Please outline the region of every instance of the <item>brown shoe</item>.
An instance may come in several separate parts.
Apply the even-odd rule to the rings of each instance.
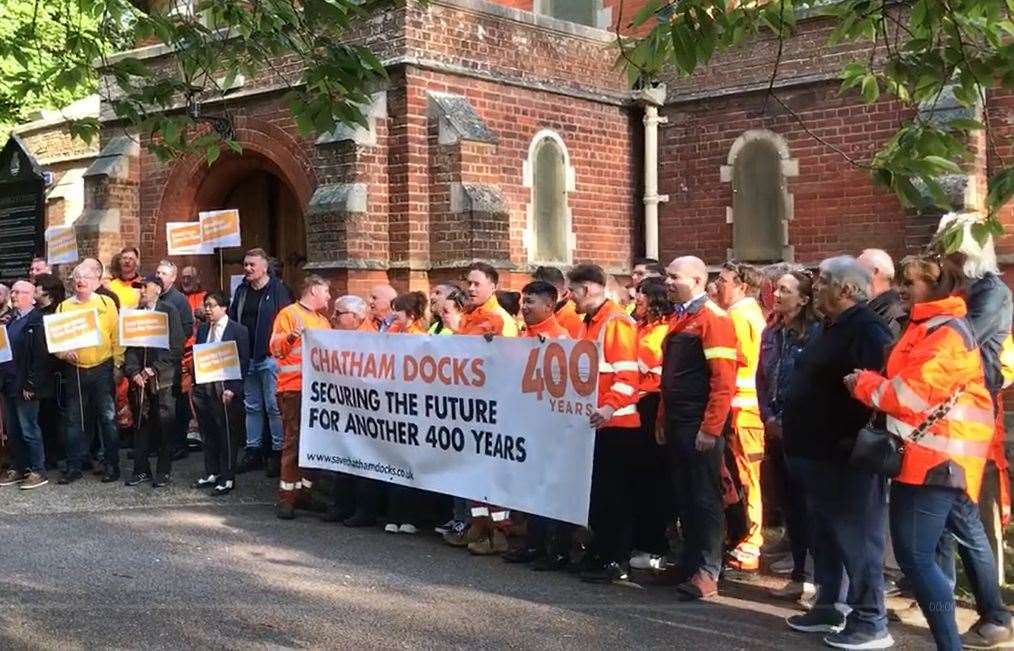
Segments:
[[[444,542],[453,547],[466,547],[473,543],[479,542],[489,537],[490,524],[488,519],[476,519],[461,533],[452,531],[443,536]]]
[[[13,469],[8,469],[1,473],[0,474],[0,487],[13,485],[21,483],[23,480],[23,475],[15,470]]]
[[[33,471],[29,471],[19,486],[20,490],[31,490],[45,485],[49,483],[48,478],[43,474]]]
[[[716,581],[705,572],[698,570],[695,574],[676,588],[680,600],[684,601],[705,600],[718,596],[718,586]]]
[[[499,555],[505,553],[509,549],[508,541],[504,533],[498,529],[493,529],[490,535],[484,539],[467,545],[468,551],[474,555],[482,556],[495,555]]]

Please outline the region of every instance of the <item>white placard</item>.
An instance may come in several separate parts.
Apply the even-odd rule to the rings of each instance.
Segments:
[[[202,234],[202,241],[204,246],[218,248],[241,246],[241,231],[238,210],[230,209],[200,212],[199,217]]]
[[[13,358],[11,346],[7,330],[6,325],[0,325],[0,363],[12,361]]]
[[[73,226],[54,226],[46,229],[45,235],[47,254],[47,263],[51,265],[76,262],[79,258],[75,231]]]
[[[214,253],[214,247],[205,245],[202,239],[202,231],[200,222],[166,222],[167,251],[169,256],[194,255],[201,255]]]
[[[237,345],[235,341],[195,344],[193,350],[195,377],[195,383],[200,384],[230,380],[242,380],[241,368]]]
[[[169,349],[169,322],[167,313],[150,310],[124,309],[119,312],[119,344],[124,347],[139,347]]]
[[[237,289],[243,281],[246,275],[243,274],[239,274],[235,275],[230,275],[230,288],[229,297],[230,301],[235,297]]]
[[[504,338],[417,336],[307,329],[303,334],[300,467],[332,470],[466,498],[583,525],[587,523],[595,436],[588,419],[597,402],[598,349],[592,341],[555,340],[543,344],[533,338]]]
[[[49,353],[66,352],[99,345],[101,341],[97,309],[93,308],[89,310],[80,310],[50,314],[43,317],[48,349]]]

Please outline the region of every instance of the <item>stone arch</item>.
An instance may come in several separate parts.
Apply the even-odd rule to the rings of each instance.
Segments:
[[[798,160],[791,158],[788,144],[782,136],[766,129],[752,129],[741,134],[734,142],[727,157],[727,163],[720,168],[721,181],[732,185],[732,205],[726,207],[726,222],[733,225],[733,245],[727,252],[727,258],[755,262],[790,261],[794,260],[794,248],[789,244],[788,223],[793,217],[793,196],[788,187],[788,179],[798,176]]]
[[[576,174],[570,160],[569,151],[560,135],[554,131],[546,129],[538,132],[531,140],[528,150],[528,156],[523,165],[523,186],[530,190],[530,198],[526,206],[526,228],[524,234],[524,242],[530,263],[558,263],[571,264],[576,243],[572,213],[569,203],[569,194],[576,190]],[[539,193],[544,190],[545,178],[540,183],[540,167],[547,164],[547,153],[551,158],[554,154],[559,157],[558,184],[562,196],[551,199],[557,203],[554,218],[560,220],[559,225],[541,222],[539,213],[544,211],[547,198]],[[560,229],[554,236],[559,240],[548,255],[539,237],[547,237],[547,229]],[[546,150],[547,145],[552,149]]]

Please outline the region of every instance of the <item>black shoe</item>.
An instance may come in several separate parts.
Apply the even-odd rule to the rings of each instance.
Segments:
[[[170,474],[166,474],[157,477],[153,479],[152,483],[152,487],[156,489],[166,487],[173,483]]]
[[[276,503],[276,516],[278,519],[291,520],[296,517],[294,505],[283,502]]]
[[[581,581],[588,583],[612,583],[616,581],[624,581],[628,580],[629,576],[627,569],[618,563],[614,562],[610,562],[595,570],[586,571],[581,573],[580,577]]]
[[[217,476],[212,474],[206,477],[202,477],[198,479],[194,482],[193,487],[199,489],[210,488],[218,484],[218,480]]]
[[[500,556],[504,562],[511,563],[521,564],[533,562],[543,556],[543,552],[539,548],[522,547],[522,548],[504,553]]]
[[[64,473],[57,482],[60,485],[68,485],[78,480],[82,479],[83,475],[84,474],[80,471],[75,470],[68,473]]]
[[[579,574],[600,569],[604,563],[590,552],[586,552],[578,561],[570,561],[565,569],[567,573],[574,574]]]
[[[535,560],[532,564],[531,569],[536,572],[559,571],[565,570],[570,564],[570,560],[568,555],[558,554],[560,555],[548,555]]]
[[[280,475],[280,452],[275,451],[268,455],[266,459],[265,472],[265,476],[268,478],[278,478]]]
[[[335,523],[342,522],[349,518],[354,514],[345,509],[340,509],[333,506],[327,508],[321,516],[321,520],[324,522]]]
[[[91,468],[92,475],[97,476],[103,476],[106,474],[104,464],[102,463],[97,463]]]
[[[124,482],[126,486],[137,486],[143,483],[149,482],[152,478],[149,473],[135,473],[132,477]]]
[[[121,476],[120,472],[118,468],[113,468],[104,474],[101,480],[102,483],[111,483],[116,482],[120,480]]]
[[[262,468],[264,463],[263,459],[258,451],[247,449],[242,459],[236,467],[236,473],[240,474]]]
[[[185,447],[181,447],[173,451],[171,458],[172,461],[179,461],[187,458],[189,454],[189,450]]]
[[[219,484],[215,485],[211,492],[211,495],[216,496],[222,496],[226,495],[232,491],[235,487],[235,480],[227,480],[226,482]]]
[[[353,528],[360,527],[368,527],[376,525],[376,518],[363,514],[357,513],[348,518],[343,521],[344,526]]]

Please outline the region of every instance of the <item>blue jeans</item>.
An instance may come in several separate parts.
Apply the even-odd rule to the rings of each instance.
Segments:
[[[39,425],[39,400],[26,400],[8,396],[6,402],[7,429],[9,433],[9,439],[12,449],[15,469],[19,471],[32,471],[45,474],[45,457],[41,429]]]
[[[116,471],[119,467],[119,443],[115,420],[114,385],[113,362],[108,361],[97,366],[89,368],[68,367],[66,378],[65,423],[66,440],[67,472],[80,471],[84,457],[88,452],[87,443],[84,439],[85,423],[89,414],[93,414],[97,421],[99,434],[102,442],[106,471]]]
[[[804,489],[810,524],[810,547],[814,562],[814,581],[819,587],[815,608],[834,608],[835,603],[845,603],[852,609],[847,619],[846,632],[876,635],[887,629],[887,621],[883,587],[883,564],[886,532],[887,496],[886,478],[851,468],[847,463],[789,457],[789,470]]]
[[[283,430],[281,416],[277,401],[276,392],[278,369],[277,361],[270,356],[261,361],[251,362],[244,384],[244,404],[246,412],[246,448],[259,450],[263,437],[265,411],[268,417],[273,451],[280,451],[283,443]]]
[[[938,560],[938,546],[948,533],[954,536],[976,599],[977,609],[982,620],[1005,626],[1010,625],[1011,617],[1001,600],[993,556],[976,505],[964,491],[938,486],[920,486],[894,482],[891,489],[890,520],[894,551],[900,567],[913,586],[918,603],[928,622],[938,649],[949,650],[962,649],[954,612],[953,554],[943,556],[944,568]]]

